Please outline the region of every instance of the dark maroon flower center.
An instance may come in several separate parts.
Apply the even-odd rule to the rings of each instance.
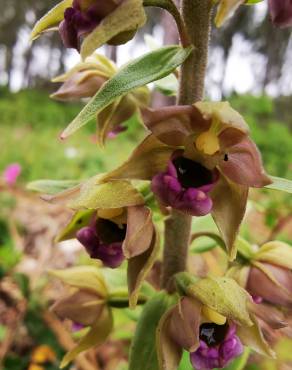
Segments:
[[[104,219],[98,219],[96,225],[96,231],[98,236],[100,240],[103,244],[107,245],[118,242],[123,242],[125,238],[126,234],[126,224],[120,225],[117,224],[111,221]]]
[[[203,166],[199,163],[183,157],[178,157],[172,160],[177,172],[178,179],[183,188],[187,189],[190,188],[196,188],[213,183],[213,176],[212,172]]]
[[[219,325],[214,323],[205,323],[200,326],[199,335],[200,339],[205,342],[208,346],[208,347],[212,347],[218,345],[223,342],[227,334],[228,330],[229,327],[227,323],[223,325]]]

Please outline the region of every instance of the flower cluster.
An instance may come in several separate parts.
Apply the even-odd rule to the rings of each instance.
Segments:
[[[37,38],[40,34],[53,28],[58,29],[65,46],[79,51],[82,61],[65,74],[53,80],[62,84],[51,97],[63,101],[82,100],[89,101],[87,105],[61,135],[63,139],[97,116],[97,137],[100,144],[124,131],[126,123],[135,114],[147,130],[147,135],[124,163],[109,172],[97,175],[87,180],[74,182],[72,189],[67,182],[59,184],[60,192],[53,191],[43,198],[52,202],[62,202],[75,213],[55,241],[78,239],[91,260],[91,266],[80,266],[67,270],[50,272],[72,288],[53,305],[52,310],[62,319],[71,321],[72,329],[85,331],[79,342],[64,358],[61,366],[65,366],[82,351],[105,342],[113,328],[113,308],[134,308],[138,304],[147,302],[141,315],[133,341],[129,369],[141,370],[140,354],[151,353],[153,369],[173,370],[178,368],[183,352],[188,350],[191,365],[198,370],[208,370],[225,367],[244,352],[245,345],[261,354],[273,357],[274,353],[269,345],[269,330],[280,329],[286,326],[284,311],[292,307],[292,259],[290,246],[279,242],[270,242],[255,250],[246,242],[239,242],[238,233],[246,211],[249,188],[263,188],[273,182],[265,172],[260,153],[251,138],[248,125],[244,118],[226,102],[197,101],[193,104],[169,106],[156,109],[150,109],[150,93],[146,85],[175,71],[194,51],[193,47],[167,47],[150,53],[119,69],[105,57],[95,53],[96,49],[105,44],[118,45],[131,39],[146,20],[144,7],[156,2],[137,0],[62,0],[36,24],[32,32],[32,38]],[[199,216],[212,215],[221,235],[215,238],[228,254],[228,262],[235,260],[239,248],[240,258],[230,266],[225,276],[197,277],[181,270],[180,258],[168,244],[168,233],[176,236],[176,252],[180,254],[180,228],[188,230],[181,239],[189,240],[191,216]],[[292,13],[291,0],[268,0],[272,24],[281,27],[291,26]],[[210,0],[210,7],[218,5],[215,23],[220,27],[240,5],[256,2],[252,0]],[[185,46],[188,40],[185,30],[186,25],[174,3],[168,0],[160,2],[175,18]],[[159,264],[164,272],[170,270],[167,284],[160,293],[160,276],[156,276],[155,288],[144,282],[147,276]],[[157,229],[153,220],[162,219],[160,212],[166,217],[164,263],[158,260],[160,224]],[[6,182],[13,185],[21,169],[14,165],[5,172]],[[157,356],[152,349],[156,343]],[[141,340],[146,335],[148,340]]]

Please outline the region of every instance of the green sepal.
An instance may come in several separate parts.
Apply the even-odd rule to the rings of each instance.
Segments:
[[[64,18],[64,13],[66,9],[67,8],[72,6],[73,0],[63,0],[54,7],[37,22],[32,31],[30,36],[31,40],[35,40],[36,39],[40,36],[40,34],[52,28],[53,27],[58,25]]]
[[[72,239],[76,237],[76,232],[82,228],[88,225],[95,211],[93,210],[82,210],[75,213],[75,214],[67,225],[56,238],[54,242],[60,242],[66,240]]]
[[[209,277],[201,279],[197,279],[194,283],[190,283],[190,279],[185,275],[180,275],[180,285],[185,284],[184,290],[185,290],[187,296],[194,298],[215,311],[241,325],[250,326],[253,324],[249,316],[248,303],[250,300],[248,293],[236,283],[233,279],[224,277]]]

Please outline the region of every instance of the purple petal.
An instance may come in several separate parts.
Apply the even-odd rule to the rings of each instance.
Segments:
[[[59,31],[62,39],[65,46],[69,48],[74,48],[79,50],[80,46],[81,38],[85,36],[94,30],[99,23],[120,4],[115,1],[109,0],[85,2],[81,0],[74,0],[73,6],[66,9],[64,13],[64,19],[61,23],[59,27]]]
[[[122,245],[122,243],[113,243],[109,245],[105,245],[101,244],[96,251],[95,256],[95,258],[100,259],[103,263],[106,266],[112,268],[116,268],[120,266],[124,260],[125,258],[123,254]]]
[[[188,213],[194,216],[203,216],[211,212],[213,204],[213,203],[210,197],[209,197],[203,192],[199,190],[192,188],[190,188],[184,192],[182,198],[177,200],[175,205],[177,209],[182,210],[187,210],[187,214]]]
[[[238,337],[237,336],[233,336],[232,338],[226,340],[220,347],[219,354],[220,352],[220,367],[224,368],[225,367],[234,359],[243,353],[243,346]]]
[[[202,216],[210,213],[212,206],[212,200],[206,193],[212,190],[218,178],[218,174],[217,173],[213,175],[214,183],[206,184],[197,188],[191,187],[184,189],[177,176],[177,170],[173,162],[169,160],[167,171],[160,173],[153,177],[151,187],[152,190],[158,198],[160,202],[166,206],[170,206],[181,211],[194,216]]]
[[[196,370],[211,370],[215,368],[219,368],[220,367],[219,360],[219,353],[217,349],[215,348],[201,348],[201,347],[195,352],[190,354],[190,359],[193,366]]]
[[[210,370],[216,368],[223,368],[227,366],[231,361],[240,355],[243,351],[243,346],[239,339],[236,335],[236,327],[234,324],[230,324],[229,328],[224,341],[220,343],[215,346],[208,346],[202,339],[200,342],[200,347],[194,352],[190,354],[190,358],[191,362],[195,369],[200,370]]]
[[[95,229],[96,228],[87,226],[82,228],[77,232],[76,237],[79,242],[84,246],[87,252],[91,258],[95,258],[96,252],[100,244],[100,242]]]
[[[269,0],[269,9],[271,20],[275,26],[283,28],[286,27],[291,27],[292,25],[292,1],[290,0]]]

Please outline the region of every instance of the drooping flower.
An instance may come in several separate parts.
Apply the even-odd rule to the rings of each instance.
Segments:
[[[272,22],[275,26],[283,28],[292,26],[292,1],[290,0],[268,0],[270,17]]]
[[[244,266],[239,264],[230,269],[229,275],[236,279],[250,294],[258,299],[260,304],[265,303],[283,307],[292,308],[292,249],[288,244],[278,241],[271,241],[264,244],[261,247],[253,248],[245,241],[245,247],[244,251],[239,247],[239,253],[244,253],[244,257],[248,259]]]
[[[111,309],[107,303],[109,292],[105,279],[101,270],[92,266],[79,266],[64,270],[56,270],[49,272],[60,280],[71,287],[71,292],[67,295],[59,299],[51,308],[54,313],[62,319],[69,319],[78,326],[89,327],[89,331],[82,337],[77,345],[65,355],[59,367],[63,368],[76,357],[79,353],[92,347],[101,345],[107,338],[113,327],[113,319]]]
[[[213,103],[199,102],[191,106],[179,106],[167,107],[156,110],[143,109],[143,117],[145,125],[152,133],[137,148],[129,159],[121,166],[105,175],[103,180],[116,179],[146,179],[152,181],[152,189],[161,203],[165,206],[170,206],[191,215],[202,215],[211,212],[230,254],[230,258],[234,259],[236,251],[234,247],[234,242],[245,212],[249,187],[262,187],[271,183],[263,168],[260,154],[256,146],[249,137],[249,129],[242,116],[230,107],[229,103],[225,102]]]
[[[21,168],[20,164],[16,163],[15,163],[8,165],[5,169],[3,173],[3,177],[6,184],[10,186],[12,186],[16,183],[17,179],[21,173]]]
[[[33,39],[37,38],[40,34],[51,29],[58,27],[63,42],[66,47],[73,48],[80,50],[83,59],[90,55],[98,48],[106,43],[117,45],[122,44],[133,38],[138,28],[144,25],[146,18],[143,6],[142,0],[63,0],[44,16],[35,26],[30,37]]]
[[[176,279],[179,285],[179,291],[184,294],[177,304],[166,312],[161,319],[157,333],[158,353],[159,360],[165,370],[175,368],[173,361],[179,363],[182,349],[190,351],[190,361],[196,370],[210,370],[216,368],[223,368],[243,352],[243,346],[247,345],[262,354],[273,356],[273,352],[265,341],[255,319],[249,309],[251,299],[248,295],[234,280],[227,278],[209,278],[199,279],[191,277],[185,273],[177,275]],[[179,354],[170,360],[168,354],[171,352]]]
[[[64,19],[59,26],[59,31],[64,44],[68,48],[74,48],[78,50],[80,49],[80,39],[91,32],[99,25],[101,21],[115,10],[123,0],[109,0],[105,1],[87,0],[73,0],[72,7],[67,8],[64,13]]]
[[[50,96],[54,99],[64,101],[73,101],[92,97],[96,94],[106,81],[112,77],[117,71],[117,67],[110,60],[103,56],[95,53],[84,61],[79,63],[65,74],[55,78],[53,81],[63,83],[57,91]],[[106,138],[113,138],[118,134],[126,130],[126,127],[122,124],[130,119],[134,114],[139,112],[141,108],[149,105],[150,99],[150,93],[148,87],[142,87],[132,91],[116,101],[102,111],[97,116],[97,138],[100,144],[103,144]]]
[[[56,202],[66,201],[67,206],[75,210],[75,214],[56,240],[60,241],[77,238],[85,248],[90,257],[101,260],[106,267],[117,268],[126,258],[128,261],[127,269],[128,273],[129,304],[132,308],[136,305],[141,284],[152,267],[159,247],[159,239],[153,223],[151,210],[145,206],[143,196],[129,181],[98,182],[101,176],[97,176],[75,187],[54,195],[45,197],[47,201]]]

